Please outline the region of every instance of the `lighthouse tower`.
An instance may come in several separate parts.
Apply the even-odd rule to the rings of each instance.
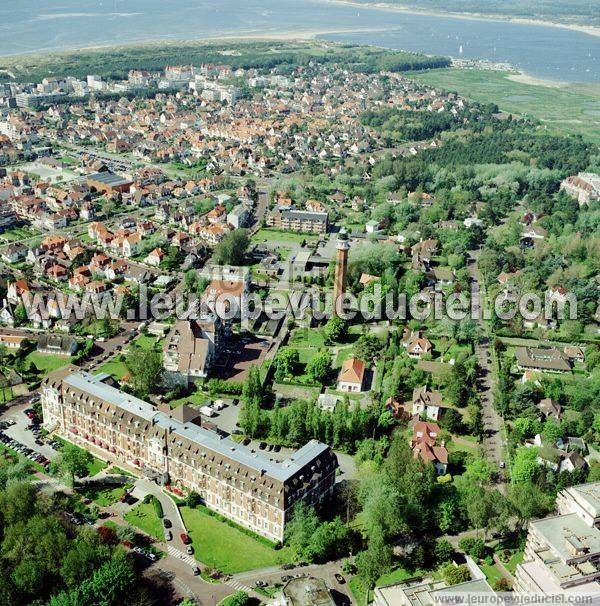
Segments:
[[[338,316],[342,310],[343,295],[345,294],[347,272],[348,252],[350,247],[347,232],[341,231],[338,237],[336,247],[337,251],[334,282],[333,305],[333,315]]]

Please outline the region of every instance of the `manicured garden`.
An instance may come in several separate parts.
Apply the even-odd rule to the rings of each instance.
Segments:
[[[196,558],[204,564],[228,574],[238,573],[244,571],[280,565],[290,560],[290,552],[285,548],[279,549],[269,546],[267,542],[254,537],[208,513],[201,508],[191,508],[183,505],[180,509],[186,527],[193,544]]]

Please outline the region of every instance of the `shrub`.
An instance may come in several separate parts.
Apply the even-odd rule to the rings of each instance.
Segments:
[[[438,539],[436,542],[434,551],[436,560],[440,563],[446,562],[452,559],[454,553],[454,549],[448,540],[444,539]]]
[[[467,566],[464,564],[457,566],[449,562],[442,570],[442,572],[444,579],[449,586],[454,585],[465,582],[470,580],[471,578],[470,572]]]
[[[510,591],[511,587],[509,582],[506,578],[502,577],[498,579],[497,579],[494,586],[495,591],[500,592],[505,592]]]
[[[161,519],[164,515],[162,505],[158,499],[159,498],[153,497],[152,502],[153,507],[156,514]]]
[[[472,557],[478,559],[482,559],[486,554],[486,549],[485,544],[481,538],[469,537],[464,537],[459,543],[459,548]]]
[[[190,492],[186,499],[186,504],[191,508],[195,508],[202,504],[202,498],[198,493],[191,491],[193,492]]]

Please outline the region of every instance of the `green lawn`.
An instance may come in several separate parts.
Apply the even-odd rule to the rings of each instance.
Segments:
[[[111,468],[106,472],[111,474],[118,475],[126,476],[134,478],[137,477],[132,473],[120,467],[112,465],[114,466],[109,467]]]
[[[360,577],[354,575],[348,582],[348,586],[358,606],[367,606],[367,588],[363,583]],[[373,592],[369,590],[369,594],[368,601],[370,602],[373,598]]]
[[[378,580],[376,584],[378,587],[401,583],[414,578],[420,578],[427,574],[425,571],[419,571],[411,572],[401,567],[400,567],[387,574],[382,575]]]
[[[48,373],[56,370],[71,363],[73,358],[69,357],[62,357],[58,356],[41,354],[36,351],[33,351],[27,355],[26,359],[33,363],[42,373]]]
[[[477,456],[481,454],[481,447],[473,436],[461,436],[457,437],[453,437],[447,444],[447,448],[450,453],[457,452],[465,452],[472,455]]]
[[[93,459],[88,465],[88,476],[91,477],[95,475],[107,467],[107,463],[96,457],[92,455]],[[64,444],[68,444],[73,447],[81,450],[85,450],[69,441],[57,436],[53,436],[55,440]]]
[[[79,490],[84,496],[90,499],[100,506],[108,506],[120,500],[126,489],[132,485],[124,486],[109,486],[99,483],[96,485],[89,486]]]
[[[514,576],[516,569],[517,565],[523,561],[524,555],[523,551],[517,551],[509,560],[505,565],[506,569]]]
[[[296,348],[309,347],[319,348],[325,346],[325,340],[322,333],[319,329],[301,329],[303,328],[294,330],[289,340],[289,345]]]
[[[146,351],[161,351],[162,347],[162,340],[150,335],[146,335],[142,334],[132,341],[132,346]]]
[[[118,357],[105,363],[97,369],[97,372],[110,374],[115,380],[120,381],[128,372],[127,368],[123,362],[119,361]]]
[[[347,346],[343,346],[339,348],[333,364],[334,368],[341,368],[341,367],[345,360],[351,356],[353,352],[353,346],[349,345]]]
[[[35,237],[40,235],[39,231],[31,229],[24,227],[19,227],[1,233],[0,238],[7,242],[11,242],[30,238]]]
[[[479,566],[486,576],[488,582],[492,588],[493,588],[497,580],[499,580],[503,575],[495,564],[491,565],[484,563]]]
[[[557,86],[517,82],[509,78],[510,73],[484,70],[452,68],[448,69],[431,70],[410,74],[410,77],[442,89],[458,92],[462,95],[484,103],[497,103],[501,110],[517,115],[528,115],[543,121],[552,132],[581,134],[590,139],[600,142],[600,87],[596,84],[572,84]]]
[[[266,241],[269,242],[280,242],[284,243],[288,242],[300,244],[304,241],[310,242],[319,239],[315,234],[308,234],[264,228],[259,230],[252,238],[253,243]]]
[[[194,406],[202,406],[210,403],[211,397],[207,394],[199,391],[195,391],[179,399],[170,401],[169,404],[171,408],[176,408],[182,404],[186,404]]]
[[[164,534],[164,530],[161,520],[156,514],[153,505],[150,503],[144,503],[142,502],[127,513],[123,518],[131,525],[138,528],[147,534],[152,536],[162,541]]]
[[[218,519],[208,514],[200,508],[190,508],[184,505],[180,510],[193,543],[196,558],[207,566],[215,568],[227,574],[237,573],[249,570],[279,565],[290,560],[290,554],[287,548],[277,550]]]

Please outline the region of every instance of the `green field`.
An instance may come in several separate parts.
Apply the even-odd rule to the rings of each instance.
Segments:
[[[451,68],[411,73],[410,77],[444,90],[455,91],[468,98],[485,103],[496,103],[501,110],[520,116],[527,115],[541,120],[551,132],[557,132],[569,134],[579,134],[600,143],[600,84],[579,84],[557,85],[529,84],[512,80],[509,73],[484,70]]]
[[[290,559],[289,551],[285,548],[277,550],[258,539],[252,537],[205,512],[200,508],[192,509],[185,506],[180,508],[189,535],[192,540],[196,558],[207,566],[215,568],[225,573],[230,574],[256,569],[280,565]]]

